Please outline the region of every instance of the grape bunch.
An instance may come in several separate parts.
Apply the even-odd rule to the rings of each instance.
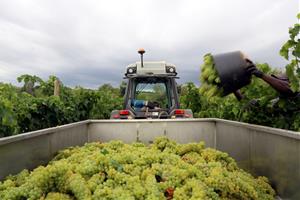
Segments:
[[[210,98],[214,96],[222,96],[223,92],[222,88],[220,86],[221,81],[217,71],[215,68],[214,62],[213,58],[211,54],[206,54],[204,57],[204,63],[201,67],[201,73],[200,77],[201,85],[199,90],[200,94]]]
[[[45,166],[40,166],[32,171],[24,170],[18,174],[8,176],[0,185],[0,200],[7,200],[86,200],[111,199],[128,200],[143,199],[147,200],[174,199],[180,200],[195,199],[274,199],[275,192],[269,184],[267,178],[263,177],[255,178],[248,173],[239,168],[233,158],[229,157],[228,154],[211,148],[205,148],[203,142],[197,143],[179,144],[165,137],[158,137],[151,145],[147,146],[141,143],[126,144],[115,140],[108,143],[102,143],[98,142],[88,143],[81,147],[72,147],[59,152],[57,156]]]

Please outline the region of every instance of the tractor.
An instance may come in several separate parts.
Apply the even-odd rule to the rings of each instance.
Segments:
[[[177,75],[176,66],[164,61],[148,61],[144,62],[143,59],[144,49],[139,49],[138,53],[139,53],[142,61],[131,64],[126,67],[125,77],[123,78],[127,79],[127,87],[121,92],[124,96],[124,101],[123,110],[112,110],[110,119],[164,119],[187,118],[193,118],[193,112],[189,109],[180,109],[179,94],[180,87],[177,84],[175,80],[179,78]]]

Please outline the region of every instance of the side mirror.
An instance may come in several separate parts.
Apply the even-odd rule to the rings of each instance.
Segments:
[[[181,94],[181,85],[177,85],[177,90],[178,94]]]
[[[125,95],[126,89],[125,87],[121,87],[120,90],[120,95],[123,97]]]

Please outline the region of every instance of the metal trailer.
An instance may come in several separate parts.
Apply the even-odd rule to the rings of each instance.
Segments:
[[[40,165],[44,165],[54,156],[57,151],[70,146],[81,145],[87,142],[100,141],[105,142],[118,139],[128,143],[135,141],[141,141],[145,143],[150,143],[158,136],[164,135],[180,143],[197,142],[202,140],[205,141],[207,147],[211,147],[226,152],[235,159],[240,167],[249,172],[255,176],[262,175],[268,177],[279,196],[284,199],[300,199],[300,132],[296,132],[225,120],[210,118],[209,119],[149,120],[88,120],[62,126],[40,130],[0,139],[0,180],[10,174],[15,174],[25,168],[32,169]]]

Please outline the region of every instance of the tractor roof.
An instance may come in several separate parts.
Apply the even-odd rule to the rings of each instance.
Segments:
[[[125,75],[128,77],[136,76],[141,75],[159,75],[172,76],[176,76],[176,66],[172,64],[168,63],[167,63],[164,61],[147,61],[143,62],[143,66],[142,67],[141,62],[137,62],[129,65],[126,67],[126,71]]]

